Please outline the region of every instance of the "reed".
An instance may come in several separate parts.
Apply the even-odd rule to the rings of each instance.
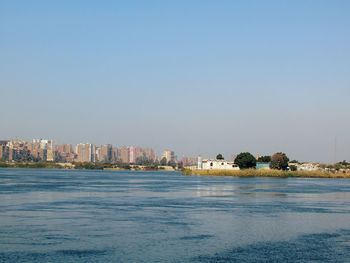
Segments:
[[[278,177],[285,178],[289,177],[310,178],[350,178],[350,173],[340,173],[342,172],[335,173],[319,171],[292,171],[270,170],[263,170],[265,169],[258,170],[254,169],[236,170],[208,170],[184,169],[183,172],[184,175],[191,175],[214,176],[225,176],[248,177]]]

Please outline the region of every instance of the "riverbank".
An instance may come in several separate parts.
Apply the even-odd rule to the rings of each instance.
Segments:
[[[265,169],[257,170],[253,169],[239,170],[206,170],[188,169],[184,169],[183,172],[184,175],[190,175],[213,176],[224,176],[247,177],[277,177],[286,178],[290,177],[309,178],[350,178],[350,173],[340,173],[342,172],[334,173],[318,171],[292,171],[270,170],[263,170]]]
[[[36,162],[30,163],[12,163],[0,162],[0,168],[33,168],[37,169],[41,168],[48,169],[60,169],[69,168],[68,166],[66,167],[57,163],[41,162],[43,163],[39,162],[35,163]]]
[[[143,165],[139,165],[119,164],[120,165],[113,164],[91,163],[67,163],[45,162],[0,162],[0,168],[24,168],[47,169],[65,169],[88,170],[96,170],[119,171],[125,171],[129,170],[136,171],[174,171],[177,170],[170,166]]]

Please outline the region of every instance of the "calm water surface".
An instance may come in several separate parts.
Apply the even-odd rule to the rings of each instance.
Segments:
[[[208,177],[186,176],[173,172],[127,172],[0,169],[0,262],[350,262],[350,180],[336,179],[295,179]]]

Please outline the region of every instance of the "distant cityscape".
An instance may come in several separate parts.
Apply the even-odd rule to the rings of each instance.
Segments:
[[[15,139],[10,140],[0,140],[0,161],[10,164],[22,163],[43,164],[45,168],[50,162],[57,165],[53,167],[96,169],[94,168],[117,168],[128,169],[140,166],[152,169],[157,169],[161,167],[164,169],[180,169],[185,167],[193,169],[206,170],[237,170],[250,168],[259,169],[271,169],[310,171],[322,171],[326,172],[335,171],[350,173],[350,162],[344,161],[333,164],[326,164],[306,162],[300,162],[296,160],[290,160],[285,153],[276,153],[270,156],[254,156],[247,152],[232,156],[226,160],[220,153],[215,158],[209,159],[198,156],[195,157],[185,156],[178,158],[173,150],[167,148],[158,155],[154,149],[135,146],[124,146],[116,147],[111,144],[97,145],[89,143],[67,144],[57,144],[51,139],[34,139],[30,141]],[[274,158],[278,166],[274,168]],[[2,167],[8,167],[4,163]]]
[[[116,147],[111,144],[97,145],[89,143],[80,143],[75,145],[71,144],[55,144],[53,140],[49,139],[35,139],[28,141],[16,139],[10,140],[0,140],[0,160],[6,161],[31,162],[47,162],[70,163],[76,162],[83,163],[133,164],[140,165],[149,165],[153,164],[174,166],[180,163],[185,166],[195,165],[197,162],[197,157],[182,157],[180,160],[175,154],[175,152],[169,149],[164,150],[160,155],[157,155],[154,149],[135,146],[126,146]]]

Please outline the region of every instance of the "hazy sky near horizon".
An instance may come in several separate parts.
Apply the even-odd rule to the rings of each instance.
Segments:
[[[103,144],[151,146],[160,151],[165,148],[174,149],[179,156],[200,154],[210,158],[220,152],[227,156],[244,151],[262,155],[284,150],[292,159],[333,162],[335,154],[335,138],[337,138],[337,160],[350,159],[350,1],[310,1],[306,0],[292,1],[180,1],[4,1],[0,2],[0,139],[15,138],[52,138],[57,141],[70,143],[87,142]]]

